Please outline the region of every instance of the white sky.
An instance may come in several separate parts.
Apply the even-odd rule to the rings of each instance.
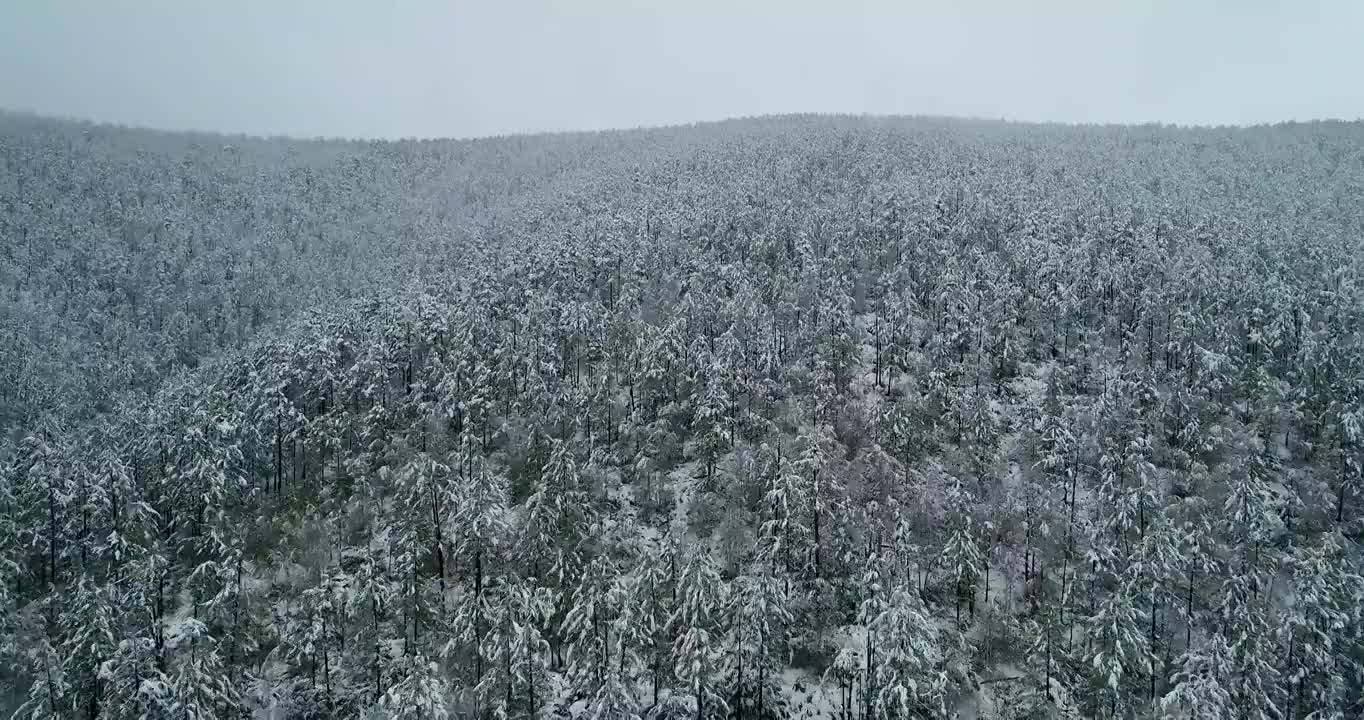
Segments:
[[[152,127],[274,134],[365,137],[458,136],[666,124],[767,113],[828,112],[963,115],[1030,120],[1222,124],[1364,116],[1364,0],[883,0],[667,0],[485,0],[394,0],[128,0],[124,2],[0,0],[0,107]]]

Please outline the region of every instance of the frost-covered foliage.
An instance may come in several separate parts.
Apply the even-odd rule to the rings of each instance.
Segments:
[[[452,142],[341,143],[167,135],[3,116],[0,131],[0,423],[15,430],[0,459],[0,700],[26,717],[901,718],[1339,718],[1364,715],[1364,510],[1360,496],[1364,450],[1363,127],[1337,123],[1230,129],[1053,127],[923,119],[767,118],[663,130]]]

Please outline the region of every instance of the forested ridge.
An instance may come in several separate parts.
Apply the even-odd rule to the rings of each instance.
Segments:
[[[455,265],[474,223],[565,175],[597,168],[610,157],[609,147],[591,139],[566,144],[549,137],[391,143],[289,140],[142,131],[0,113],[0,285],[5,289],[3,346],[0,350],[0,431],[30,424],[46,413],[103,411],[119,394],[154,387],[166,373],[239,346],[299,308],[359,296],[412,274],[429,275]]]
[[[909,718],[1352,718],[1364,713],[1362,577],[1364,124],[1331,122],[1236,128],[1050,126],[923,118],[771,117],[655,130],[464,141],[314,142],[161,134],[6,115],[0,128],[3,346],[0,419],[15,427],[0,475],[0,679],[20,717]]]

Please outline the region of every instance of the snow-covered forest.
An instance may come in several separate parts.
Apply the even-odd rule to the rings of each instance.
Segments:
[[[944,119],[787,116],[651,130],[440,141],[340,142],[171,134],[0,114],[0,708],[22,718],[751,718],[1177,718],[1295,720],[1364,716],[1364,287],[1364,124],[1315,123],[1239,128],[1032,125]]]

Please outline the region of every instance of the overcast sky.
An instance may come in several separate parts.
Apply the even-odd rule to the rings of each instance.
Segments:
[[[771,113],[831,112],[958,115],[1080,122],[1248,123],[1329,117],[1353,119],[1364,116],[1364,0],[884,0],[627,1],[623,0],[417,0],[389,2],[276,0],[77,2],[0,1],[0,107],[153,127],[304,136],[476,136],[527,131],[632,127]]]

